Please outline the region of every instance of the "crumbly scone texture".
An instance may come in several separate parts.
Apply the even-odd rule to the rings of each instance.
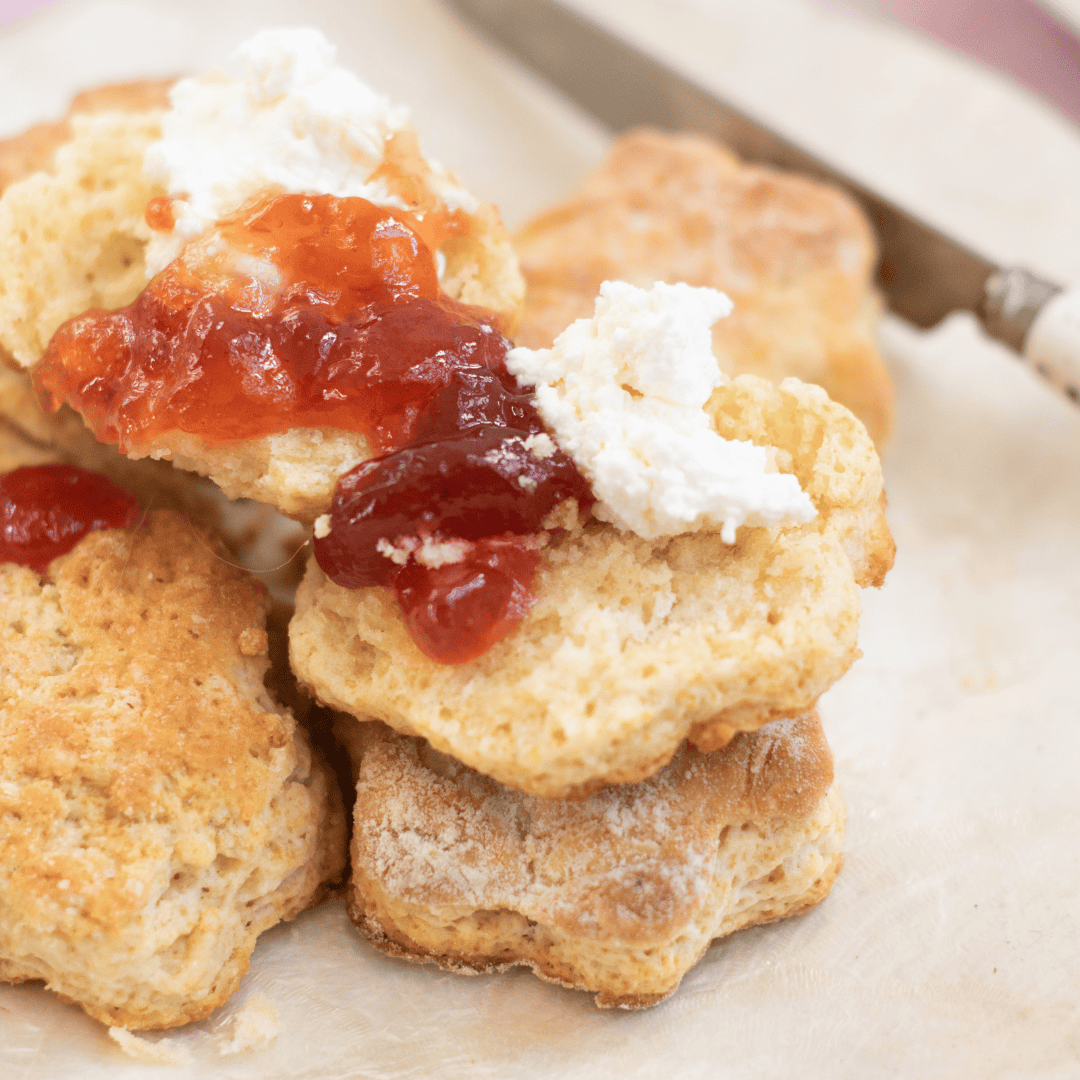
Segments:
[[[477,661],[447,666],[426,658],[409,637],[392,589],[342,589],[310,561],[289,630],[293,671],[325,704],[358,717],[380,719],[402,733],[425,736],[435,748],[512,787],[544,796],[582,795],[604,784],[640,781],[663,767],[686,737],[707,751],[724,745],[735,733],[807,711],[857,657],[858,587],[879,584],[892,563],[894,546],[886,524],[880,464],[863,426],[819,388],[788,379],[778,387],[755,376],[741,376],[716,391],[709,405],[720,435],[774,446],[777,466],[797,476],[819,513],[805,526],[740,528],[734,545],[725,544],[716,530],[648,541],[594,520],[558,533],[541,553],[534,606],[518,628]]]
[[[291,715],[272,700],[262,682],[267,666],[266,589],[222,560],[220,547],[179,515],[163,510],[134,531],[92,532],[42,575],[11,563],[0,568],[0,980],[38,979],[106,1024],[132,1028],[171,1027],[204,1017],[236,989],[260,932],[310,906],[344,867],[345,826],[338,791]]]
[[[350,749],[359,762],[348,910],[368,940],[387,953],[474,974],[523,963],[547,980],[594,993],[600,1006],[643,1007],[669,995],[713,940],[738,929],[800,913],[825,898],[843,862],[844,807],[819,721],[813,713],[740,735],[723,750],[707,755],[685,745],[667,767],[648,781],[611,788],[580,801],[542,799],[511,790],[430,749],[424,741],[396,735],[380,724],[351,724]]]
[[[146,284],[144,252],[152,232],[143,217],[147,202],[160,192],[142,176],[142,159],[146,146],[160,135],[161,109],[73,114],[69,119],[71,137],[55,150],[52,171],[40,171],[10,184],[0,197],[0,343],[23,367],[33,367],[60,323],[90,308],[115,308],[131,302]]]
[[[8,160],[8,171],[51,163],[51,169],[19,177],[0,194],[0,345],[18,365],[32,369],[60,324],[92,307],[115,308],[131,303],[146,285],[145,249],[152,233],[143,216],[149,199],[164,193],[143,178],[142,161],[147,146],[160,136],[162,109],[147,107],[149,90],[144,83],[109,88],[88,99],[60,125],[50,125],[33,141],[28,133],[0,145],[0,170]],[[269,503],[283,513],[307,523],[328,509],[338,477],[373,454],[370,442],[362,434],[322,428],[297,428],[261,438],[217,444],[177,430],[126,451],[131,458],[171,459],[181,467],[210,477],[231,498],[250,498]],[[482,204],[470,218],[470,235],[452,238],[439,249],[446,262],[441,285],[450,298],[489,309],[508,333],[513,333],[520,319],[525,287],[512,244],[495,207]],[[423,189],[431,169],[418,152],[404,153],[388,183],[399,185],[404,194]]]
[[[719,288],[735,301],[734,313],[714,326],[714,352],[728,374],[752,373],[777,381],[790,376],[818,384],[860,417],[878,444],[889,434],[892,410],[892,387],[872,335],[880,306],[871,284],[877,248],[865,217],[849,197],[825,184],[739,160],[734,154],[703,137],[640,129],[620,137],[602,168],[560,204],[536,217],[514,237],[527,283],[525,318],[516,343],[545,348],[571,321],[590,316],[601,281],[617,278],[645,288],[659,280]]]

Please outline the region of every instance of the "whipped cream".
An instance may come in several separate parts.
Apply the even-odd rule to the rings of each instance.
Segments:
[[[174,228],[154,233],[147,252],[147,276],[157,273],[176,257],[185,243],[263,192],[359,196],[379,205],[405,209],[407,205],[373,174],[382,165],[387,139],[408,125],[408,111],[372,89],[351,72],[335,64],[336,49],[319,31],[308,28],[263,30],[239,47],[233,57],[237,73],[218,71],[178,81],[170,93],[171,107],[162,120],[162,138],[146,149],[143,172],[173,198]],[[479,203],[432,161],[431,187],[449,208],[475,212]]]
[[[769,450],[746,441],[727,440],[717,434],[704,408],[713,390],[726,381],[712,352],[710,327],[732,311],[731,300],[716,290],[658,283],[647,291],[622,282],[604,282],[592,318],[575,321],[555,341],[551,349],[516,348],[509,351],[506,364],[521,384],[534,388],[536,407],[560,444],[587,477],[598,500],[594,514],[646,539],[719,527],[724,541],[734,544],[737,526],[807,522],[817,513],[795,476],[771,471]]]

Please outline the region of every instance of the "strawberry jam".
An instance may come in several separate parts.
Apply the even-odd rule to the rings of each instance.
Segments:
[[[533,584],[538,557],[513,537],[488,538],[471,545],[464,561],[431,568],[410,561],[396,577],[395,586],[407,629],[419,648],[428,656],[444,663],[461,663],[477,658],[516,628],[534,603]]]
[[[480,656],[518,624],[531,606],[538,558],[527,542],[555,506],[573,496],[583,507],[593,502],[588,483],[546,435],[529,393],[519,387],[504,365],[509,342],[498,330],[495,313],[453,302],[442,293],[432,251],[450,237],[467,235],[470,221],[463,214],[420,203],[417,214],[379,207],[360,199],[281,194],[246,208],[192,241],[128,308],[90,312],[60,327],[35,371],[36,385],[56,405],[67,401],[81,412],[100,440],[128,449],[178,429],[217,443],[263,436],[298,427],[330,427],[363,433],[379,456],[341,477],[331,509],[329,533],[315,539],[316,558],[331,579],[346,587],[386,586],[396,590],[409,631],[427,656],[457,664]],[[147,207],[150,226],[168,228],[174,216],[168,199]]]
[[[315,557],[330,579],[348,588],[382,585],[395,587],[411,634],[422,651],[439,662],[454,663],[475,659],[512,630],[526,614],[533,600],[531,584],[539,558],[523,544],[523,538],[543,531],[542,522],[558,504],[572,497],[584,508],[594,501],[589,485],[571,460],[549,440],[528,394],[501,365],[497,370],[461,368],[418,420],[413,444],[356,467],[340,479],[331,508],[329,533],[314,540]],[[446,542],[458,542],[453,561],[442,563],[428,553]]]
[[[495,367],[505,350],[493,313],[454,302],[442,294],[430,246],[466,228],[453,214],[417,221],[412,215],[355,198],[281,194],[246,209],[194,240],[129,306],[111,311],[93,310],[66,323],[56,333],[33,375],[38,388],[54,407],[67,402],[81,413],[100,441],[119,444],[123,451],[178,429],[217,443],[264,436],[292,428],[325,426],[364,433],[379,451],[409,443],[416,419],[459,364]]]
[[[106,477],[72,465],[50,464],[19,468],[0,476],[0,561],[17,563],[43,573],[52,560],[70,551],[88,532],[107,529],[133,529],[143,518],[136,499]]]

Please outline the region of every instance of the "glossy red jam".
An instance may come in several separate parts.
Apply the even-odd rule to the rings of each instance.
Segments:
[[[50,464],[16,469],[0,476],[0,561],[17,563],[43,573],[52,560],[70,551],[88,532],[107,529],[133,529],[142,521],[142,514],[135,498],[106,477],[72,465]]]
[[[410,561],[397,576],[394,583],[407,630],[423,653],[443,663],[461,663],[478,658],[517,627],[534,603],[533,582],[539,558],[519,540],[511,537],[481,539],[472,545],[464,561],[432,569]]]
[[[83,414],[99,439],[128,448],[177,429],[217,442],[257,437],[301,426],[327,426],[364,433],[383,455],[356,468],[340,480],[331,511],[331,532],[314,543],[318,562],[334,581],[351,588],[379,585],[396,589],[407,625],[420,648],[437,660],[456,664],[479,656],[519,624],[532,602],[537,557],[521,538],[537,533],[549,512],[568,497],[588,506],[592,493],[570,459],[547,441],[531,399],[504,367],[509,341],[499,332],[494,313],[452,302],[441,291],[432,250],[449,237],[468,233],[465,215],[420,202],[417,215],[375,206],[364,199],[281,195],[249,208],[194,240],[127,309],[90,312],[60,327],[34,374],[39,389],[57,405],[67,401]],[[409,175],[409,146],[403,143],[388,160],[386,181],[400,189]],[[145,214],[152,227],[169,228],[173,210],[168,200],[153,201]],[[430,559],[424,546],[460,540],[454,563]]]
[[[150,228],[156,230],[171,230],[175,224],[175,217],[172,205],[172,199],[167,196],[158,196],[150,200],[144,212],[144,219]]]
[[[238,214],[191,243],[128,307],[111,311],[93,310],[61,326],[33,374],[37,386],[54,407],[68,402],[82,414],[99,439],[129,449],[176,429],[218,443],[262,436],[302,426],[326,426],[365,433],[381,451],[409,443],[416,420],[458,365],[497,366],[505,348],[491,312],[452,302],[441,291],[429,240],[439,242],[464,227],[451,216],[417,222],[409,213],[375,206],[364,199],[281,195]]]
[[[589,486],[570,458],[548,442],[530,396],[501,365],[496,371],[461,368],[418,421],[413,444],[357,466],[339,480],[330,512],[330,532],[314,541],[316,560],[333,581],[350,588],[381,585],[396,587],[412,637],[428,656],[450,664],[476,658],[512,630],[524,617],[533,601],[532,581],[538,559],[520,539],[541,532],[544,519],[560,502],[574,497],[583,508],[594,502]],[[416,547],[453,540],[467,540],[461,561],[432,568],[422,565]]]

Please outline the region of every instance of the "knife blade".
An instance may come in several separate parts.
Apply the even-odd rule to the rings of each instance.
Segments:
[[[840,187],[857,200],[875,228],[880,245],[879,284],[890,309],[919,328],[931,328],[954,310],[974,312],[987,334],[1023,354],[1034,370],[1080,404],[1080,291],[1063,289],[1024,268],[1002,267],[967,248],[671,68],[555,0],[448,0],[450,6],[615,133],[640,125],[706,134],[729,146],[745,159],[808,175]]]

